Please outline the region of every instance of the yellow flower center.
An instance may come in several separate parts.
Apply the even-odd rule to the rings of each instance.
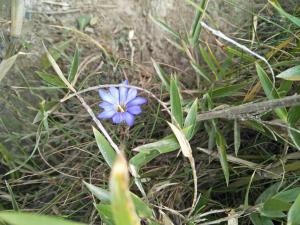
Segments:
[[[124,105],[117,105],[117,112],[125,112],[126,110],[126,106]]]

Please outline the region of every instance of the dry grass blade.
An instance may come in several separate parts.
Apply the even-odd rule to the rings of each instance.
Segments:
[[[192,206],[190,210],[189,215],[190,216],[194,209],[196,205],[197,199],[197,176],[196,172],[195,161],[192,154],[192,150],[190,145],[188,141],[182,131],[174,125],[168,122],[168,124],[172,130],[176,138],[180,145],[183,155],[189,159],[191,166],[193,175],[194,187],[194,194],[193,199]]]

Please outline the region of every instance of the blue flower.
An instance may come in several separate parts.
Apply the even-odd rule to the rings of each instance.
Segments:
[[[135,116],[142,112],[141,105],[147,103],[147,99],[137,96],[137,90],[133,88],[120,87],[118,88],[114,87],[110,87],[108,92],[99,88],[99,94],[103,102],[98,105],[104,110],[98,116],[99,119],[108,119],[112,118],[113,123],[118,124],[125,122],[130,127],[134,125]],[[128,86],[128,82],[127,80],[122,83]]]

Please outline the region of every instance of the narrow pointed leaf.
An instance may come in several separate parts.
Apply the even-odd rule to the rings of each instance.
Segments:
[[[179,88],[175,79],[173,77],[171,80],[170,92],[171,108],[171,110],[172,116],[175,121],[173,122],[178,123],[178,124],[181,128],[183,124],[183,116],[181,99],[180,95]]]
[[[290,68],[282,72],[278,75],[276,76],[279,78],[286,79],[284,80],[296,81],[300,81],[300,66],[296,66],[291,68]]]
[[[139,219],[136,213],[134,205],[130,195],[129,186],[129,176],[127,163],[123,155],[119,154],[114,164],[112,169],[110,181],[111,203],[113,217],[116,225],[140,225]]]
[[[40,215],[32,214],[28,213],[10,212],[6,212],[2,211],[1,213],[0,211],[0,221],[4,221],[11,225],[43,225],[41,224],[48,225],[83,225],[85,224],[65,220],[61,218],[57,217]]]
[[[76,48],[75,52],[72,62],[68,76],[68,80],[69,82],[73,82],[74,79],[77,73],[79,64],[79,51],[77,47]]]
[[[113,149],[112,147],[102,134],[95,128],[93,126],[93,130],[97,145],[101,153],[107,164],[108,164],[111,168],[116,158],[116,153]]]

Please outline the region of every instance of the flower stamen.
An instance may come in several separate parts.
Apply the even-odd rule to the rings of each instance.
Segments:
[[[126,106],[122,105],[117,105],[117,112],[125,112],[126,110]]]

